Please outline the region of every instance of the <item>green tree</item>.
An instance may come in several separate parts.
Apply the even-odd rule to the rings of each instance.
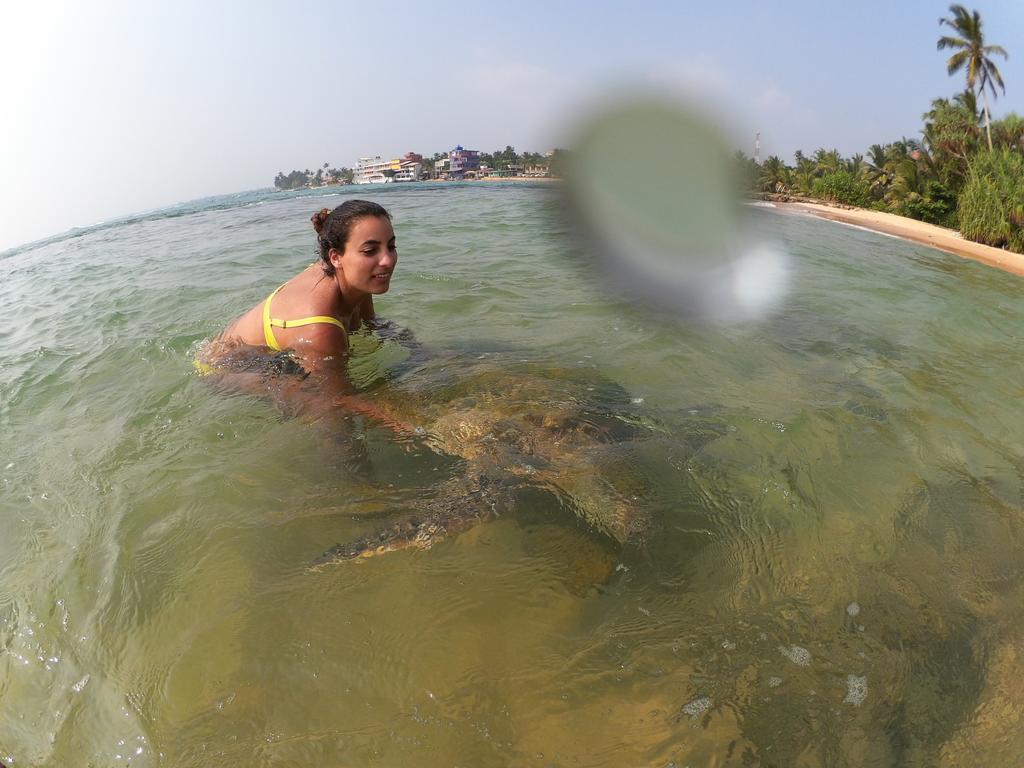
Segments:
[[[795,165],[791,177],[793,190],[801,194],[809,196],[813,194],[813,183],[817,176],[817,165],[815,161],[803,155],[802,151],[798,150],[794,155]]]
[[[309,183],[310,179],[309,174],[301,171],[294,170],[286,175],[281,172],[278,173],[274,180],[275,189],[287,190],[300,189]]]
[[[907,156],[895,163],[893,178],[885,198],[891,209],[902,215],[907,215],[905,208],[908,202],[916,202],[923,197],[926,190],[927,177],[914,157]]]
[[[1024,118],[1012,112],[1000,120],[993,121],[991,128],[994,136],[993,140],[996,147],[1004,147],[1024,152]]]
[[[962,108],[972,115],[976,123],[981,121],[978,112],[976,95],[974,91],[966,90],[961,93],[957,94],[953,97],[953,103]]]
[[[761,166],[758,178],[758,186],[761,191],[780,194],[788,191],[790,184],[790,175],[789,170],[778,156],[769,156]]]
[[[991,56],[1000,55],[1008,59],[1008,53],[999,45],[985,45],[980,14],[976,11],[968,12],[964,6],[955,3],[949,9],[953,18],[939,18],[939,24],[951,27],[958,36],[941,36],[937,43],[937,50],[951,49],[957,51],[947,60],[947,73],[952,75],[961,70],[965,70],[968,90],[981,93],[983,97],[985,124],[989,150],[993,150],[992,145],[987,89],[996,98],[996,85],[1005,93],[1005,86],[1001,75]]]
[[[874,200],[882,200],[892,177],[886,167],[886,150],[884,146],[879,144],[872,144],[868,151],[868,159],[864,161],[861,170],[861,177],[868,185],[869,192]]]
[[[821,176],[839,171],[843,165],[842,159],[837,149],[827,150],[820,148],[815,152],[814,160],[816,165],[816,175]]]
[[[977,117],[968,99],[962,98],[951,101],[941,98],[933,100],[931,109],[923,115],[925,123],[922,133],[925,145],[934,163],[935,175],[949,190],[958,191],[962,187],[969,171],[971,157],[977,152],[981,138]]]

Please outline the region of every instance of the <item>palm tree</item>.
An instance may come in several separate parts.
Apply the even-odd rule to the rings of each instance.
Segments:
[[[794,155],[794,159],[796,164],[791,175],[791,185],[793,189],[799,193],[805,195],[811,195],[813,191],[813,184],[814,180],[817,176],[817,165],[815,161],[803,155],[802,151],[797,150]]]
[[[869,190],[875,199],[881,199],[891,181],[891,177],[886,168],[886,148],[879,144],[872,144],[868,152],[868,160],[862,164],[861,177],[869,186]]]
[[[940,18],[938,23],[950,26],[959,36],[941,36],[937,42],[937,50],[950,49],[957,51],[947,60],[947,73],[952,75],[962,69],[966,69],[966,79],[968,90],[981,92],[984,102],[985,123],[989,148],[992,149],[991,131],[989,126],[990,118],[986,88],[992,92],[993,99],[997,97],[996,88],[997,84],[1005,94],[1005,87],[1000,73],[991,56],[1000,55],[1007,59],[1009,54],[999,45],[984,45],[981,17],[977,11],[968,12],[964,6],[956,4],[949,6],[954,18]]]
[[[952,100],[955,105],[968,111],[974,118],[976,123],[979,117],[976,100],[976,95],[974,91],[968,89],[959,94],[955,95]]]
[[[816,175],[823,175],[837,172],[843,165],[842,159],[837,149],[827,150],[820,148],[815,152],[814,159],[816,166]]]
[[[758,179],[758,185],[762,191],[772,193],[784,193],[788,191],[789,183],[789,170],[778,156],[769,156],[761,166]]]

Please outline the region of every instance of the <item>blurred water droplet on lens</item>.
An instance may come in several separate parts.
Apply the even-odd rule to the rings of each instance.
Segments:
[[[615,294],[626,293],[690,317],[721,322],[756,319],[775,306],[784,295],[789,277],[785,250],[759,239],[747,225],[734,155],[727,142],[727,132],[693,108],[661,95],[629,98],[602,106],[580,121],[573,133],[565,186],[570,224],[583,236],[586,252],[600,268],[608,288]]]

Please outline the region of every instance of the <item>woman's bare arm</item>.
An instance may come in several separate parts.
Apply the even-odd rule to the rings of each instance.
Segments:
[[[297,346],[296,352],[303,367],[310,375],[296,385],[295,391],[287,393],[289,398],[301,403],[313,415],[328,415],[337,410],[359,414],[370,418],[401,436],[406,436],[414,433],[414,427],[394,417],[378,405],[358,393],[352,385],[346,370],[348,351],[347,335],[339,328],[329,325],[319,325],[305,343]]]

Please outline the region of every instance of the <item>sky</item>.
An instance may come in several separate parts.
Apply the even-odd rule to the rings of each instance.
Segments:
[[[750,155],[759,130],[762,157],[775,154],[790,162],[796,149],[837,148],[844,156],[918,132],[931,100],[963,90],[963,77],[945,74],[946,53],[935,50],[949,3],[922,0],[834,2],[600,2],[322,2],[52,2],[7,0],[0,11],[0,250],[117,216],[207,196],[270,186],[277,172],[353,165],[359,156],[444,152],[457,144],[487,152],[506,147],[540,152],[565,144],[574,119],[610,94],[653,90],[677,94],[727,126],[731,144]],[[987,0],[966,6],[981,11],[987,41],[1007,47],[1011,58],[997,61],[1008,89],[993,105],[994,117],[1024,108],[1024,3],[1018,0]]]

